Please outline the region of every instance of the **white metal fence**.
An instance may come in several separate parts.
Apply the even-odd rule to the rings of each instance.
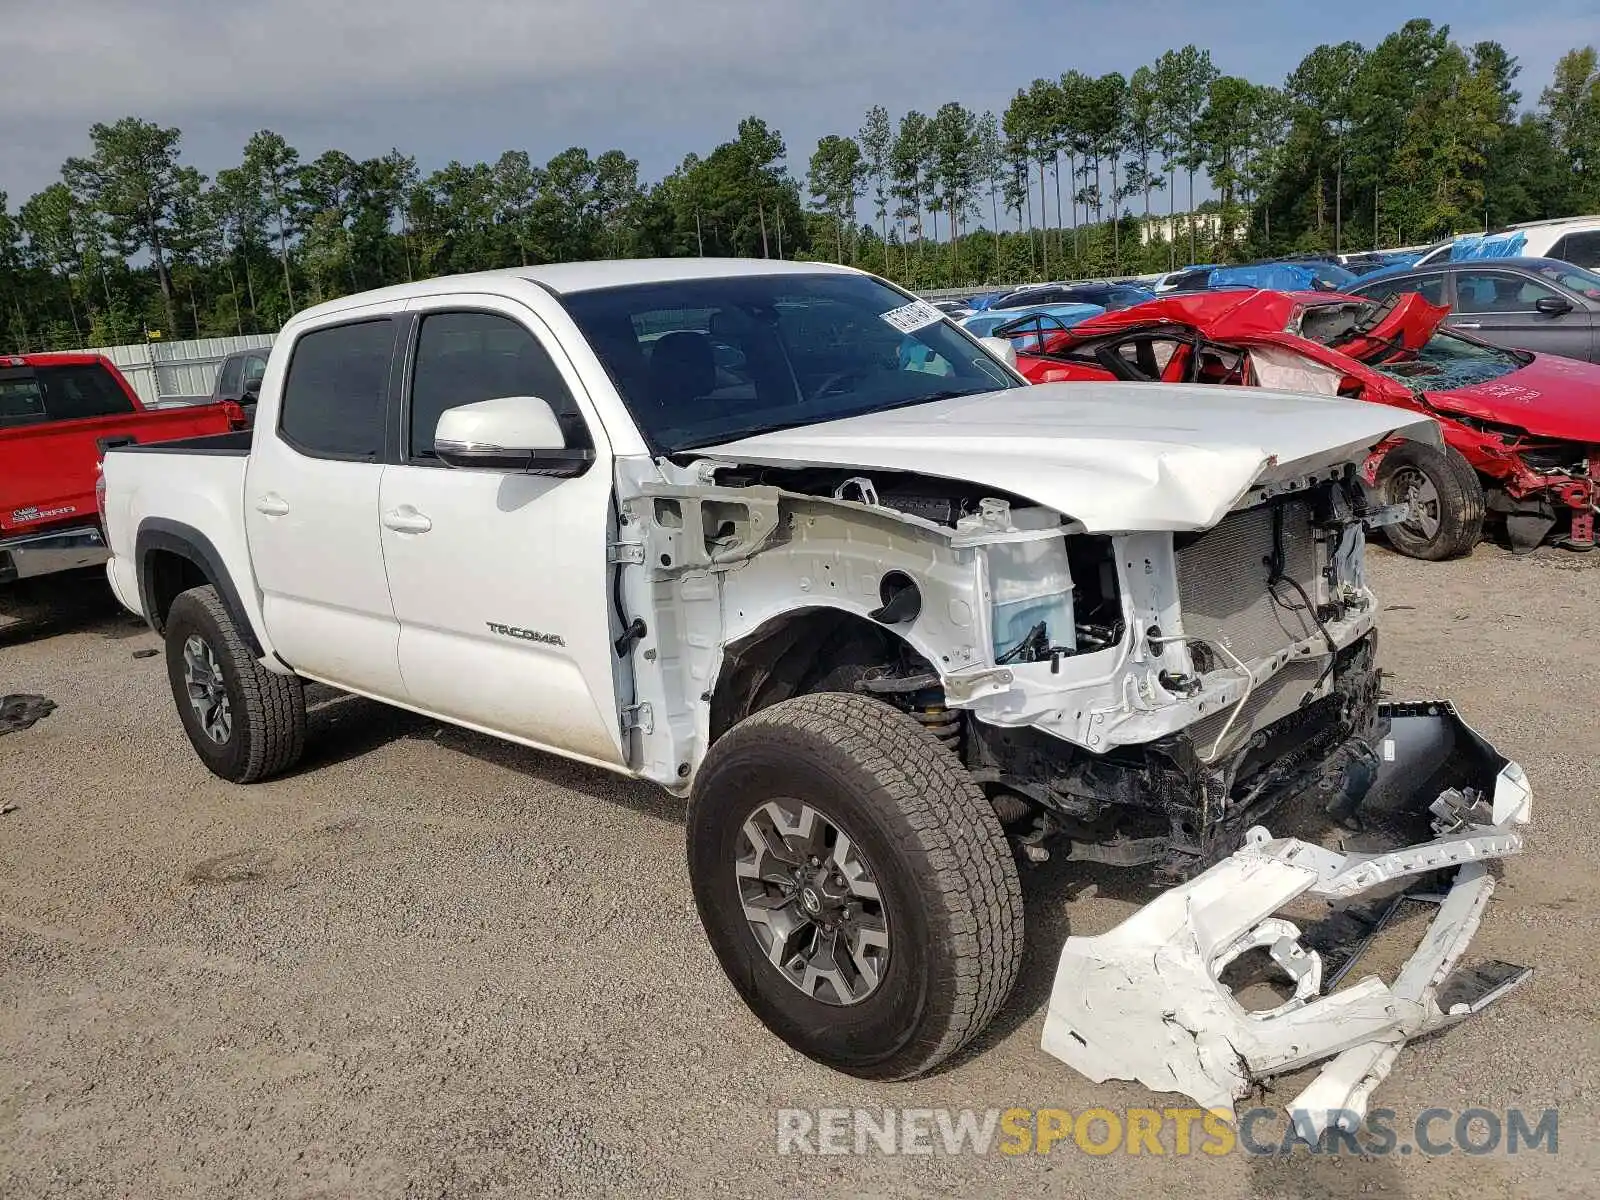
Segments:
[[[221,362],[229,355],[238,351],[270,348],[275,335],[262,334],[92,348],[80,352],[100,354],[111,360],[126,377],[144,404],[153,405],[210,396]]]

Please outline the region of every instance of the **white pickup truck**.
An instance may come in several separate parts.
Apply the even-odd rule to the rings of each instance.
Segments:
[[[1357,470],[1372,445],[1396,434],[1434,440],[1434,426],[1384,406],[1212,387],[1069,384],[1034,387],[933,308],[871,276],[827,265],[690,260],[559,265],[432,280],[330,302],[291,320],[270,352],[252,433],[107,454],[102,488],[116,594],[164,635],[177,711],[200,759],[224,780],[253,783],[293,766],[305,742],[304,680],[312,680],[658,784],[687,798],[688,871],[708,937],[735,987],[770,1028],[808,1056],[866,1078],[901,1078],[927,1070],[977,1034],[1009,993],[1023,948],[1018,868],[1060,834],[1071,857],[1203,881],[1265,814],[1294,797],[1319,796],[1350,824],[1370,802],[1400,721],[1379,702],[1374,599],[1364,575],[1364,518],[1374,516]],[[1444,710],[1403,719],[1448,722],[1422,807],[1451,784],[1495,793],[1493,826],[1527,817],[1506,766]],[[1101,1054],[1122,1035],[1085,1020],[1072,1035]]]

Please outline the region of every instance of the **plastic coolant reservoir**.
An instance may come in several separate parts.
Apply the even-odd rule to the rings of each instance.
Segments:
[[[1046,625],[1046,646],[1076,650],[1072,580],[1064,535],[1037,540],[995,544],[986,547],[991,600],[991,618],[994,652],[997,658],[1016,648],[1041,621]],[[1019,530],[1060,528],[1060,516],[1046,508],[1013,509],[1012,522]]]

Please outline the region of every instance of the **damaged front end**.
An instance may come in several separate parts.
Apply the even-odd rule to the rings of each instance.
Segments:
[[[1381,763],[1345,817],[1362,832],[1345,834],[1338,850],[1252,828],[1239,851],[1163,894],[1106,935],[1068,938],[1058,965],[1042,1042],[1043,1048],[1095,1081],[1129,1078],[1158,1091],[1179,1091],[1210,1110],[1228,1110],[1259,1081],[1326,1059],[1332,1060],[1287,1106],[1301,1134],[1316,1138],[1329,1128],[1353,1129],[1363,1120],[1372,1091],[1386,1078],[1405,1042],[1474,1014],[1527,979],[1527,969],[1500,962],[1459,965],[1495,885],[1488,861],[1522,850],[1519,828],[1531,819],[1531,793],[1521,768],[1498,754],[1445,703],[1382,705]],[[1372,976],[1337,989],[1385,925],[1407,903],[1436,903],[1438,912],[1422,942],[1389,985]],[[1249,1011],[1223,977],[1246,955],[1262,952],[1293,993],[1273,1008]],[[1309,903],[1316,925],[1305,930],[1277,913]],[[1386,849],[1421,832],[1432,838]]]

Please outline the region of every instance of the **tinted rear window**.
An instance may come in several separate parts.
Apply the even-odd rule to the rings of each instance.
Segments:
[[[133,403],[107,370],[94,364],[12,369],[0,373],[0,420],[11,424],[36,422],[41,419],[54,421],[134,414]]]
[[[312,331],[302,336],[295,345],[284,388],[280,430],[287,441],[301,452],[315,457],[378,459],[383,448],[387,411],[387,392],[394,338],[393,323],[386,318]]]

